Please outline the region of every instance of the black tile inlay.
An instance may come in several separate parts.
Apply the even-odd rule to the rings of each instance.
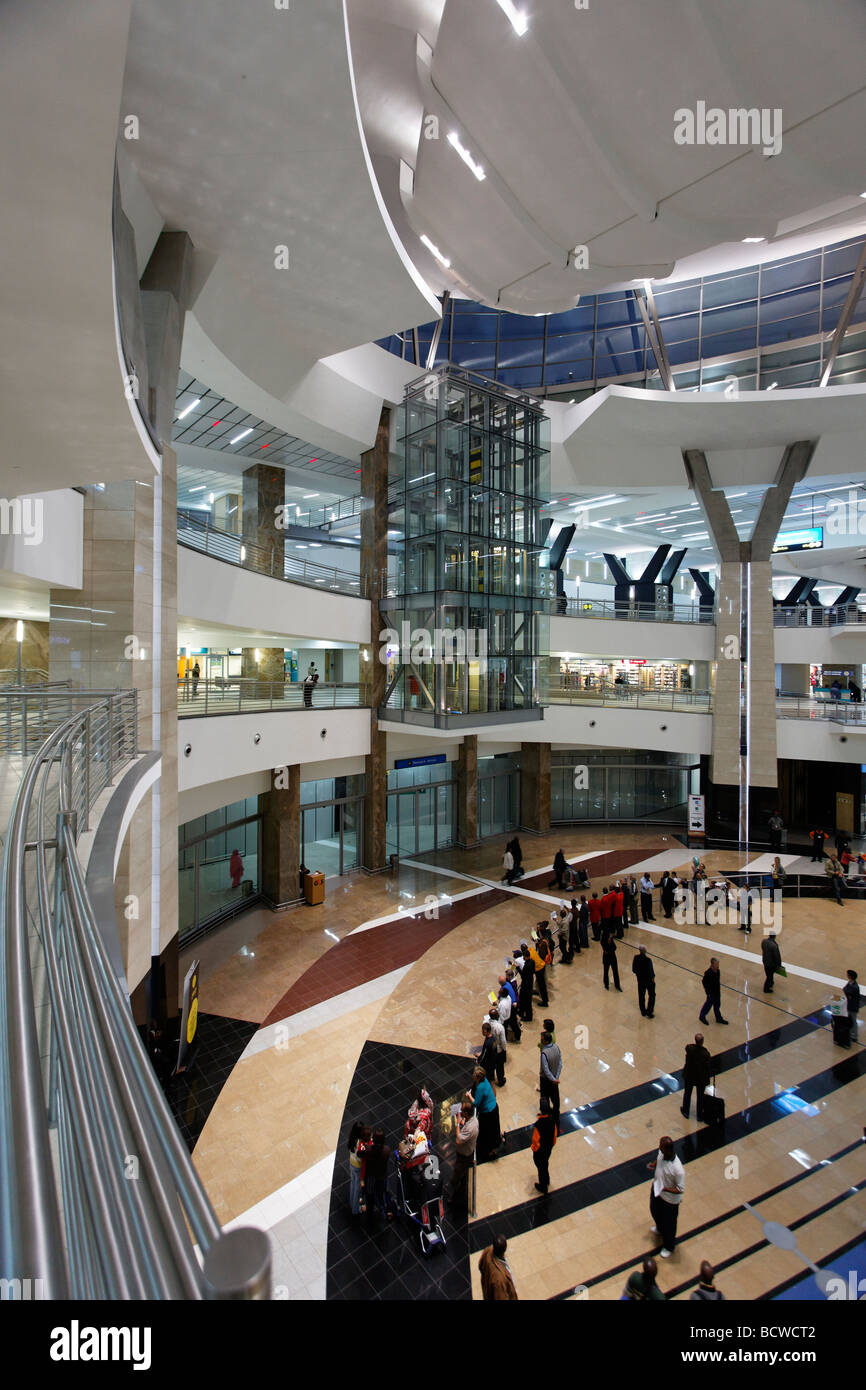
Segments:
[[[368,1041],[362,1050],[348,1094],[338,1145],[330,1208],[327,1262],[327,1299],[332,1300],[471,1300],[467,1214],[456,1212],[446,1201],[443,1228],[447,1245],[425,1257],[421,1252],[418,1227],[400,1211],[389,1225],[376,1214],[353,1218],[349,1212],[349,1169],[346,1142],[354,1119],[381,1126],[392,1149],[402,1135],[407,1112],[421,1083],[425,1085],[435,1101],[434,1141],[446,1180],[450,1179],[453,1145],[441,1137],[437,1117],[464,1093],[471,1081],[473,1059]],[[396,1179],[391,1177],[391,1191],[398,1198]]]
[[[724,1126],[706,1127],[677,1142],[678,1157],[685,1163],[719,1150],[764,1128],[790,1113],[782,1097],[774,1096],[727,1118]],[[866,1051],[861,1051],[804,1081],[784,1094],[796,1098],[798,1103],[812,1104],[866,1073]],[[539,1202],[532,1201],[510,1208],[504,1213],[474,1223],[469,1233],[472,1252],[486,1248],[507,1217],[513,1235],[524,1233],[542,1224],[538,1216]],[[580,1210],[598,1199],[590,1194],[598,1190],[599,1176],[583,1179],[553,1191],[544,1203],[545,1221],[556,1220]],[[605,1195],[611,1196],[648,1182],[647,1165],[657,1152],[653,1150],[609,1168],[603,1175],[604,1185],[610,1185]]]
[[[164,1088],[167,1101],[189,1150],[193,1150],[214,1105],[229,1076],[259,1025],[252,1022],[199,1012],[198,1019],[196,1051],[191,1071],[170,1079]]]

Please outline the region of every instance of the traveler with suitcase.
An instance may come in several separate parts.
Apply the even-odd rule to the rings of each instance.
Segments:
[[[686,1046],[683,1073],[683,1100],[681,1112],[685,1118],[689,1119],[692,1090],[697,1090],[696,1116],[699,1123],[704,1120],[704,1112],[705,1090],[710,1081],[711,1069],[711,1055],[704,1045],[704,1035],[698,1032],[694,1037],[694,1042]]]
[[[847,982],[843,989],[843,993],[847,1001],[848,1015],[851,1027],[851,1034],[856,1039],[858,1031],[858,1018],[860,1003],[860,992],[857,972],[849,968],[847,972]]]

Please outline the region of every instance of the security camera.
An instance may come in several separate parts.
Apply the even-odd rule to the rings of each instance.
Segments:
[[[592,720],[590,721],[589,722],[589,726],[590,728],[594,728],[596,724],[596,720]]]
[[[188,757],[191,755],[192,747],[191,743],[187,743],[184,747],[184,756]]]
[[[840,736],[840,742],[842,743],[846,743],[847,741],[847,736],[843,735],[844,736]]]
[[[320,732],[320,736],[323,740],[327,737],[327,731],[324,727]]]
[[[254,744],[258,745],[261,740],[261,736],[259,732],[254,735]]]
[[[662,731],[666,731],[667,729],[667,725],[663,723],[660,727],[661,732]]]

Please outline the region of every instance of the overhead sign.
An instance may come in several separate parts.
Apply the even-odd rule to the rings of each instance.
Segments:
[[[700,834],[705,832],[705,797],[701,794],[688,794],[688,830],[690,834]]]
[[[440,754],[406,759],[395,760],[394,766],[395,770],[412,768],[444,763],[448,760],[445,754]]]
[[[773,547],[773,553],[784,553],[819,548],[823,548],[823,526],[781,532],[778,537]]]

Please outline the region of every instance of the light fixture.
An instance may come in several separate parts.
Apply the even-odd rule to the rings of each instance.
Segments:
[[[230,446],[234,445],[253,432],[253,427],[250,427],[243,431],[232,439],[230,441]]]
[[[761,236],[756,237],[746,237],[742,239],[743,243],[748,244],[756,244],[765,242],[768,238]]]
[[[427,247],[444,268],[450,268],[451,262],[441,252],[426,234],[421,234],[420,239],[423,244]]]
[[[210,493],[208,497],[208,504],[213,505],[215,498],[214,494]]]
[[[311,500],[318,497],[319,495],[318,493],[314,494],[304,495],[303,500]]]
[[[471,171],[478,181],[483,181],[486,177],[483,167],[474,160],[470,152],[461,142],[458,135],[454,132],[450,132],[447,137],[448,141]]]
[[[318,543],[312,542],[310,544],[310,548],[322,548],[322,543]]]
[[[206,485],[198,485],[189,489],[190,494],[205,490]]]
[[[775,389],[778,385],[778,381],[774,381],[765,389],[769,390],[767,391]]]
[[[241,545],[240,552],[240,557],[242,564],[245,560],[246,556],[246,549],[244,545]]]
[[[23,642],[24,634],[24,625],[23,621],[19,619],[16,623],[16,641],[19,645]]]
[[[182,420],[200,404],[200,398],[195,398],[177,417],[178,421]]]
[[[497,2],[510,21],[515,32],[519,37],[527,32],[529,25],[529,20],[525,13],[518,10],[512,0],[497,0]]]

